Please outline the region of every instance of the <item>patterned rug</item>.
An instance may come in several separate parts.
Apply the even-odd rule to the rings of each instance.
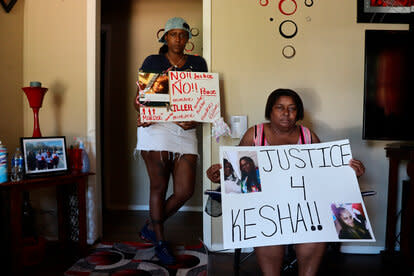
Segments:
[[[186,247],[177,247],[174,251],[178,264],[167,266],[160,264],[155,254],[153,245],[148,243],[128,242],[120,243],[102,243],[97,246],[90,255],[78,261],[65,272],[64,276],[127,276],[137,275],[142,276],[146,275],[167,276],[207,276],[207,265],[208,257],[201,242],[198,246]]]

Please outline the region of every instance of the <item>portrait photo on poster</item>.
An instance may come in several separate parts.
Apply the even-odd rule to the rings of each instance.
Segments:
[[[260,177],[258,160],[256,151],[239,151],[237,152],[224,152],[223,164],[224,184],[224,189],[225,193],[246,193],[261,192],[262,190],[260,181]]]
[[[361,203],[343,203],[341,204],[331,204],[331,207],[333,215],[333,220],[339,239],[373,239],[368,228],[366,217]]]
[[[169,102],[170,98],[168,92],[168,75],[164,74],[157,73],[139,72],[138,75],[138,80],[137,84],[139,91],[139,101],[141,105],[148,106],[166,106]]]

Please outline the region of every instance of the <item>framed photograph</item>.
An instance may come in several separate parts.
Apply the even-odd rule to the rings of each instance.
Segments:
[[[223,161],[222,165],[224,169],[224,184],[222,184],[222,188],[224,185],[224,190],[226,194],[237,193],[248,194],[246,193],[260,192],[262,191],[259,168],[257,152],[255,151],[224,151],[223,154]]]
[[[357,0],[357,23],[394,23],[403,24],[412,22],[414,5],[414,1],[400,0]]]
[[[412,93],[414,86],[412,79],[412,73],[414,70],[414,54],[412,50],[414,47],[414,40],[410,31],[400,30],[365,30],[365,57],[364,88],[363,125],[363,139],[370,140],[410,141],[414,140],[414,128],[406,126],[412,126],[414,93]]]
[[[60,174],[64,174],[68,172],[68,160],[66,150],[66,145],[65,136],[59,137],[40,137],[36,138],[30,137],[25,137],[21,138],[21,144],[24,162],[24,167],[25,177],[32,177],[53,175]]]
[[[138,74],[138,82],[137,82],[139,90],[139,100],[141,105],[150,106],[161,106],[166,107],[170,101],[168,77],[168,74],[162,73],[152,73],[139,71]]]

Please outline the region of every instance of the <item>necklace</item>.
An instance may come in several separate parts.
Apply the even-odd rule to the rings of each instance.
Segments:
[[[166,54],[169,61],[175,68],[178,68],[180,64],[186,55],[184,53],[183,55],[177,62],[173,62],[172,59],[168,53]]]

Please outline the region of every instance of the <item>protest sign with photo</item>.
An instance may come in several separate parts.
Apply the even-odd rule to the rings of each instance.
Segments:
[[[352,156],[349,140],[341,140],[325,143],[314,144],[253,147],[220,147],[220,158],[223,167],[221,171],[222,195],[223,230],[224,249],[273,245],[318,242],[351,241],[375,241],[371,225],[362,198],[355,172],[348,164]]]
[[[220,118],[220,105],[219,82],[218,73],[175,71],[169,71],[167,75],[160,74],[139,72],[138,77],[139,100],[140,104],[140,118],[142,122],[165,122],[186,121],[213,122]]]

